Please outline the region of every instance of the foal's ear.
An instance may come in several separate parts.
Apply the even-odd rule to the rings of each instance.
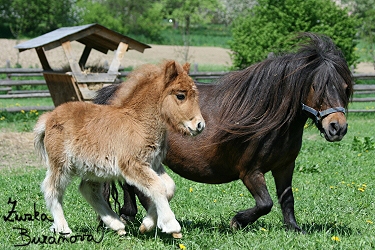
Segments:
[[[177,77],[179,73],[178,70],[178,64],[177,66],[175,61],[170,61],[166,63],[165,68],[165,83],[167,84],[175,80]]]
[[[183,69],[188,73],[189,73],[190,67],[190,63],[186,63],[183,65]]]

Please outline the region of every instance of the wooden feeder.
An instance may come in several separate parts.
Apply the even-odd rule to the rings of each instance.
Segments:
[[[87,25],[68,27],[63,27],[15,46],[21,52],[30,49],[35,49],[44,70],[43,74],[53,101],[55,106],[70,101],[86,101],[92,99],[97,88],[90,88],[98,84],[113,84],[119,74],[118,70],[122,59],[126,51],[130,49],[136,50],[142,53],[146,49],[151,47],[147,45],[108,29],[98,24],[89,24]],[[90,53],[93,48],[105,54],[110,50],[115,52],[114,57],[110,65],[107,73],[93,73],[82,71],[84,68]],[[61,45],[69,62],[71,72],[62,72],[54,71],[49,64],[45,52]],[[85,45],[83,52],[79,60],[71,49],[71,41],[77,41]]]

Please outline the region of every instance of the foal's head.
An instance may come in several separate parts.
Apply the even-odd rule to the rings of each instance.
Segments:
[[[164,75],[164,80],[165,86],[161,111],[169,126],[178,131],[185,134],[196,135],[203,131],[205,126],[205,122],[201,114],[198,102],[198,91],[195,84],[192,79],[188,74],[190,66],[188,63],[182,66],[174,61],[170,61],[165,64]]]

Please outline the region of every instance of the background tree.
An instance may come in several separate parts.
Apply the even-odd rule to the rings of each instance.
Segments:
[[[295,36],[297,32],[317,32],[331,37],[343,52],[349,65],[355,64],[357,57],[354,52],[356,44],[355,40],[355,36],[357,32],[358,20],[354,15],[349,15],[348,10],[337,6],[334,2],[325,0],[287,0],[283,1],[273,0],[259,0],[259,3],[246,14],[241,16],[235,20],[233,28],[233,39],[230,43],[230,46],[233,51],[232,58],[235,67],[242,68],[259,61],[265,59],[270,52],[278,52],[286,49],[290,49],[291,43],[291,37]]]
[[[23,0],[0,0],[0,5],[1,15],[0,20],[3,27],[9,29],[14,37],[17,38],[28,36],[29,37],[37,36],[65,25],[71,25],[75,23],[77,18],[74,6],[75,6],[75,0],[35,0],[31,1]]]
[[[362,41],[364,53],[360,53],[365,55],[363,59],[367,61],[372,61],[374,65],[375,70],[375,0],[342,0],[343,4],[345,4],[352,13],[357,15],[360,19],[359,36],[360,40]]]
[[[136,35],[139,37],[144,37],[157,42],[161,40],[161,32],[163,28],[162,22],[163,20],[163,7],[160,1],[138,0],[93,0],[89,1],[85,0],[80,0],[78,4],[81,10],[82,16],[82,23],[98,23],[103,25],[120,33],[128,35]]]

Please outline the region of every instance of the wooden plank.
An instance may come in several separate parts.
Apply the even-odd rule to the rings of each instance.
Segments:
[[[375,92],[375,85],[365,84],[356,84],[354,85],[353,86],[353,90],[356,91],[363,91],[374,90]]]
[[[13,99],[30,98],[40,98],[51,97],[50,93],[34,93],[32,94],[11,94],[13,95],[8,94],[0,95],[0,99]]]
[[[124,55],[128,48],[129,47],[128,44],[121,42],[120,42],[117,49],[115,54],[108,71],[108,74],[114,74],[118,73],[118,70],[120,66],[121,62],[122,58],[123,60]]]
[[[40,93],[49,93],[49,90],[12,90],[7,93],[9,94],[25,94]]]
[[[349,109],[348,112],[350,113],[354,112],[352,113],[360,113],[358,112],[366,113],[370,113],[375,112],[375,109]]]
[[[36,51],[39,59],[42,65],[43,69],[47,71],[51,71],[52,70],[49,64],[45,54],[44,51],[45,50],[41,47],[37,47],[39,48],[35,48]]]
[[[107,83],[113,83],[115,80],[117,76],[117,74],[98,73],[87,73],[89,74],[74,75],[75,79],[76,79],[77,83],[102,83],[100,82]]]
[[[81,68],[79,66],[78,62],[76,58],[73,54],[70,41],[67,41],[61,44],[61,45],[64,51],[69,63],[71,70],[72,71],[74,75],[78,75],[82,74]]]
[[[0,74],[4,74],[21,73],[43,73],[43,69],[24,68],[0,68]]]
[[[23,110],[23,111],[28,112],[32,110],[45,111],[49,111],[54,109],[56,107],[52,106],[29,106],[25,107],[16,107],[4,108],[0,109],[1,111],[14,112],[19,112]]]
[[[46,81],[44,80],[0,80],[0,86],[14,86],[31,85],[45,85],[46,83]]]
[[[361,98],[352,98],[352,102],[375,102],[375,98],[369,97],[365,97]]]
[[[90,53],[92,49],[92,48],[86,45],[79,61],[79,66],[82,68],[84,68]]]
[[[55,106],[57,106],[63,103],[71,101],[82,101],[83,99],[77,85],[76,84],[73,76],[67,74],[61,73],[43,73],[46,80],[48,88]]]

